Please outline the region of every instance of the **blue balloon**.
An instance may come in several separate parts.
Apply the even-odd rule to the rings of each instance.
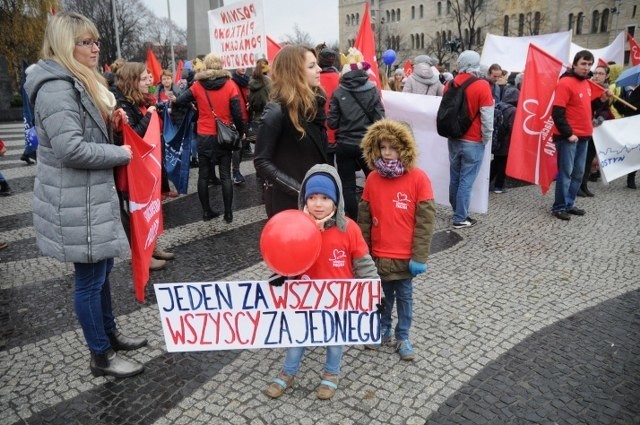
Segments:
[[[383,53],[382,57],[383,61],[386,65],[390,65],[394,63],[396,59],[396,53],[393,49],[388,49]]]

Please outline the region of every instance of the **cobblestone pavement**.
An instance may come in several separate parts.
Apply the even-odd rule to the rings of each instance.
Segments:
[[[164,203],[165,229],[159,244],[178,254],[165,270],[152,274],[145,305],[134,301],[129,260],[117,260],[111,279],[118,324],[125,333],[146,334],[150,346],[125,355],[145,364],[145,373],[129,379],[93,378],[88,369],[88,353],[72,308],[72,267],[41,256],[36,247],[30,211],[34,169],[19,160],[23,145],[21,125],[2,124],[0,132],[10,151],[0,161],[0,169],[16,194],[0,198],[0,240],[8,240],[10,248],[0,251],[0,423],[105,424],[401,424],[446,423],[639,424],[640,418],[640,192],[625,188],[623,178],[607,187],[592,183],[596,197],[577,201],[588,214],[565,223],[549,215],[552,196],[543,197],[535,186],[520,186],[502,194],[490,194],[490,210],[473,229],[451,230],[449,209],[437,208],[437,229],[427,274],[414,280],[414,320],[411,339],[418,356],[414,362],[401,362],[393,351],[369,351],[354,345],[345,350],[339,389],[332,401],[319,401],[315,396],[325,352],[321,347],[309,350],[293,390],[278,400],[270,400],[261,392],[283,363],[284,349],[167,354],[151,285],[160,282],[261,279],[270,275],[259,254],[258,237],[266,218],[260,202],[251,160],[241,165],[248,182],[234,191],[234,222],[228,225],[220,219],[202,223],[192,172],[189,194]],[[212,189],[213,205],[222,206],[218,187]]]

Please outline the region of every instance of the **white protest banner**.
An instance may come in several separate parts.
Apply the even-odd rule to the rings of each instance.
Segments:
[[[640,143],[638,137],[640,133],[640,115],[630,117],[604,121],[602,125],[594,128],[593,137],[598,159],[600,164],[601,175],[605,184],[629,173],[640,169]]]
[[[442,97],[390,91],[385,90],[382,94],[386,117],[409,123],[413,131],[419,150],[418,165],[427,172],[432,183],[436,203],[449,206],[449,184],[450,178],[448,144],[447,139],[442,137],[437,133],[436,124],[437,113]],[[488,210],[489,177],[491,154],[491,147],[489,143],[485,148],[484,156],[481,168],[472,188],[470,211],[485,214]]]
[[[481,64],[488,67],[495,63],[499,64],[502,68],[512,72],[524,72],[529,44],[532,43],[552,56],[564,63],[569,63],[569,56],[571,41],[571,31],[555,33],[535,36],[513,37],[500,36],[489,34],[486,36],[481,57]]]
[[[588,48],[582,47],[574,43],[571,43],[570,55],[568,63],[572,63],[576,53],[583,50],[589,50],[594,56],[594,69],[598,64],[598,60],[601,59],[605,62],[613,61],[620,65],[624,64],[625,40],[625,33],[621,31],[611,44],[605,47],[598,49]]]
[[[376,305],[381,303],[381,285],[378,279],[355,279],[351,280],[300,280],[288,281],[282,286],[276,287],[264,282],[251,281],[241,282],[213,282],[163,283],[154,285],[165,340],[168,352],[174,352],[331,345],[368,344],[380,342],[380,320]]]
[[[223,62],[223,68],[232,69],[252,67],[258,59],[267,57],[267,42],[265,30],[263,2],[259,0],[245,0],[232,3],[233,4],[208,11],[210,45],[212,52],[220,56]]]

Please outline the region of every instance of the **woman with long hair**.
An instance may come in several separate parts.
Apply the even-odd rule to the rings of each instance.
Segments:
[[[111,305],[109,274],[116,256],[126,256],[130,251],[121,223],[113,172],[114,167],[127,164],[131,158],[131,148],[127,146],[115,146],[110,139],[111,130],[119,127],[123,118],[121,111],[113,111],[116,103],[97,67],[100,49],[99,34],[94,24],[84,16],[73,13],[63,13],[50,18],[45,30],[42,57],[28,77],[25,86],[30,102],[34,107],[39,144],[39,158],[34,187],[33,218],[37,244],[43,254],[65,262],[73,262],[75,270],[74,303],[76,313],[91,354],[90,368],[94,376],[107,375],[118,377],[132,376],[143,371],[143,365],[120,356],[115,350],[134,350],[147,344],[146,339],[125,337],[117,328]]]
[[[327,142],[324,107],[326,97],[320,86],[320,71],[314,50],[300,45],[290,45],[283,48],[274,59],[271,71],[272,82],[270,101],[265,108],[256,142],[254,164],[258,175],[265,179],[263,193],[267,215],[270,217],[284,209],[297,209],[297,201],[301,184],[306,173],[314,164],[327,163]]]
[[[174,104],[184,105],[195,101],[198,110],[197,129],[196,137],[199,163],[198,188],[198,195],[203,211],[203,220],[207,221],[219,216],[220,213],[211,209],[208,186],[210,177],[214,175],[215,164],[219,164],[224,208],[224,219],[228,224],[233,221],[232,207],[233,195],[233,186],[231,178],[231,172],[232,152],[218,145],[215,116],[229,126],[232,122],[242,137],[244,130],[239,94],[236,86],[230,80],[232,75],[227,71],[222,69],[222,58],[210,52],[204,59],[204,69],[196,73],[193,85],[179,95]]]
[[[148,93],[151,82],[150,74],[145,64],[136,62],[126,62],[117,72],[116,88],[114,92],[118,108],[122,108],[128,118],[129,125],[141,138],[145,135],[153,113],[157,108],[153,104],[155,99]],[[149,269],[155,271],[164,268],[167,260],[175,259],[175,254],[165,251],[156,244],[153,253]],[[125,231],[130,241],[129,200],[127,187],[119,187],[120,192],[121,210]],[[118,139],[116,143],[123,143]],[[124,168],[120,172],[124,173]]]

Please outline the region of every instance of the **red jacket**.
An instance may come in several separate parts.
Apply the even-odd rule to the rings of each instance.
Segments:
[[[189,88],[197,104],[198,112],[197,130],[198,134],[215,136],[217,133],[214,117],[210,110],[212,105],[218,118],[228,125],[232,123],[233,118],[231,112],[231,102],[233,98],[238,98],[238,93],[236,85],[232,82],[228,81],[221,87],[217,90],[206,90],[198,80]]]
[[[327,101],[324,106],[325,110],[325,113],[328,117],[330,103],[329,100],[330,100],[335,89],[338,87],[340,79],[340,74],[336,71],[329,71],[325,72],[323,71],[320,75],[320,83],[327,96]],[[327,129],[328,143],[332,144],[336,143],[336,130],[329,128],[327,123],[325,121],[325,126]]]

